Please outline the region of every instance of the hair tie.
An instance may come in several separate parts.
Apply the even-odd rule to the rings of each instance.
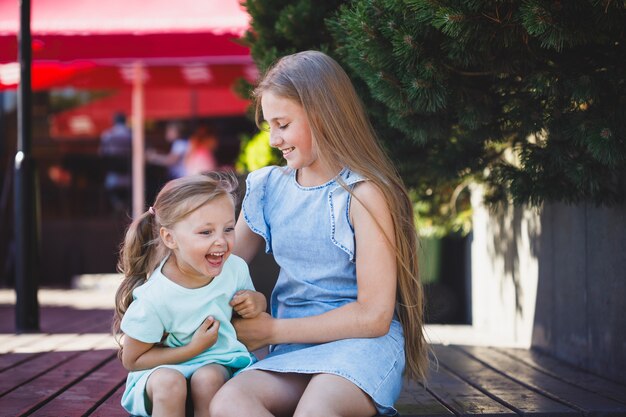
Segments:
[[[155,211],[151,205],[148,210],[149,213],[154,216],[155,215]]]

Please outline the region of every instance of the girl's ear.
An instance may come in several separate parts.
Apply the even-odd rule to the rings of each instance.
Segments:
[[[177,248],[177,244],[174,236],[171,230],[168,229],[164,227],[161,227],[159,231],[160,235],[161,238],[164,243],[169,249],[173,250]]]

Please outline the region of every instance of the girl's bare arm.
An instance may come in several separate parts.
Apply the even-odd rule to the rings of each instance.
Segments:
[[[367,181],[358,185],[354,191],[355,197],[351,201],[351,218],[355,230],[356,248],[356,264],[358,292],[356,301],[320,315],[294,319],[274,319],[266,314],[261,314],[258,318],[237,320],[235,325],[239,339],[243,341],[249,349],[255,349],[264,345],[282,343],[320,343],[347,338],[362,337],[378,337],[387,333],[394,313],[397,281],[397,269],[395,256],[393,226],[392,219],[382,193],[377,187]],[[361,202],[367,205],[368,211]]]
[[[251,230],[245,221],[242,209],[235,227],[236,240],[233,253],[243,259],[249,264],[253,259],[261,248],[264,242],[263,238]]]
[[[217,340],[219,327],[219,322],[210,317],[208,317],[195,332],[190,343],[180,347],[166,347],[150,343],[141,342],[126,335],[124,336],[122,354],[122,363],[125,369],[129,371],[134,371],[153,368],[160,365],[181,363],[198,355],[210,347],[214,345]]]

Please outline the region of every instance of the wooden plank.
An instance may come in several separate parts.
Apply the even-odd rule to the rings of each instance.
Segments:
[[[77,350],[100,349],[111,349],[116,350],[119,348],[112,335],[100,333],[84,333],[86,334],[75,335],[75,337],[66,342],[56,350]]]
[[[115,352],[108,350],[95,350],[84,352],[30,381],[27,385],[23,385],[5,395],[0,398],[0,409],[5,417],[16,417],[32,412],[49,401],[90,372],[115,356]]]
[[[60,364],[78,355],[81,351],[90,350],[96,348],[101,348],[117,349],[111,342],[112,336],[100,334],[87,334],[83,335],[70,335],[73,337],[64,339],[64,343],[60,343],[53,351],[37,354],[32,354],[29,360],[22,361],[17,368],[8,368],[0,372],[0,396],[5,394],[10,391],[42,374]],[[49,335],[50,339],[54,338],[54,335]],[[39,351],[37,346],[32,349]],[[20,355],[18,352],[12,355]]]
[[[49,329],[53,329],[67,322],[68,312],[71,308],[70,307],[48,306],[42,306],[40,310],[40,327],[43,332],[47,333]],[[0,330],[4,333],[15,333],[15,304],[5,305],[0,306],[0,312],[3,318],[0,325]]]
[[[60,346],[78,336],[76,333],[65,333],[63,334],[45,334],[38,338],[28,341],[28,343],[18,345],[12,348],[11,353],[40,353],[55,349]],[[17,335],[16,338],[20,338]]]
[[[35,343],[39,340],[44,340],[46,335],[41,333],[33,333],[31,334],[23,334],[15,335],[4,342],[0,347],[0,354],[8,353],[14,351],[15,348],[21,346],[27,346],[31,345]]]
[[[15,348],[16,352],[0,355],[0,374],[10,368],[26,362],[30,360],[40,360],[36,358],[48,352],[53,352],[59,350],[67,350],[72,351],[87,350],[95,348],[102,347],[113,349],[117,348],[111,344],[109,340],[112,336],[100,334],[95,335],[89,334],[80,335],[72,334],[66,334],[62,335],[48,335],[41,339],[37,339],[35,344],[22,348]],[[0,387],[2,386],[2,382],[0,382]],[[3,392],[0,388],[0,393]]]
[[[522,349],[498,348],[498,350],[537,369],[554,377],[587,390],[614,400],[626,405],[626,386],[607,380],[596,375],[576,368],[564,362],[534,350]]]
[[[587,416],[607,416],[623,417],[626,412],[626,407],[622,404],[589,391],[564,382],[527,365],[494,349],[472,346],[457,347],[487,365],[499,370],[510,378],[551,398],[559,401],[581,411]]]
[[[83,328],[77,332],[81,333],[101,333],[112,334],[112,328],[111,328],[113,312],[102,311],[92,317],[91,323],[85,324]]]
[[[59,324],[56,324],[54,331],[56,334],[63,333],[82,333],[98,331],[105,333],[109,333],[109,329],[102,323],[104,317],[108,316],[107,311],[103,310],[98,312],[86,312],[77,319],[68,320],[67,316],[62,319]],[[16,351],[19,348],[23,348],[30,349],[31,346],[41,343],[46,343],[51,333],[33,333],[25,334],[13,335],[5,340],[0,347],[0,354],[3,354]]]
[[[7,334],[0,334],[0,371],[32,359],[44,352],[55,350],[65,342],[76,337],[76,334],[67,333],[59,334],[42,333],[24,334],[14,334],[14,305],[0,305],[1,318],[0,323],[0,330],[11,332]],[[112,310],[103,309],[99,310],[85,311],[78,318],[67,319],[71,316],[76,316],[76,310],[68,307],[61,308],[46,306],[41,309],[42,328],[46,328],[55,333],[71,331],[82,333],[100,331],[104,333],[109,333],[109,326]]]
[[[125,385],[123,383],[116,391],[101,404],[90,414],[87,415],[90,417],[128,417],[128,413],[122,408],[121,404],[121,400],[123,393],[125,389]]]
[[[46,326],[42,325],[42,330],[51,333],[75,333],[94,332],[109,333],[111,328],[112,310],[83,310],[66,307],[60,308],[46,307],[45,312],[55,309],[60,309],[57,314],[61,314],[62,320]]]
[[[506,407],[448,371],[441,366],[437,372],[431,372],[427,385],[427,389],[432,393],[443,403],[457,415],[470,416],[510,417],[518,415],[511,409]]]
[[[50,353],[39,355],[15,368],[10,368],[5,372],[0,373],[0,396],[4,395],[41,375],[51,369],[64,363],[74,357],[80,354],[80,352],[50,352]]]
[[[0,371],[3,371],[11,367],[16,366],[19,364],[32,359],[41,353],[7,353],[5,354],[0,354]]]
[[[498,372],[485,366],[478,361],[472,359],[466,354],[452,347],[437,345],[433,345],[433,349],[439,360],[440,365],[479,390],[521,415],[539,417],[583,416],[579,411],[546,397],[515,382]]]
[[[41,308],[40,315],[40,328],[42,333],[74,333],[71,329],[74,322],[77,321],[83,322],[85,319],[85,315],[81,314],[75,314],[76,310],[70,307],[64,306],[46,306]]]
[[[405,383],[399,398],[396,402],[395,407],[403,417],[430,417],[453,416],[454,414],[448,409],[420,384],[411,381]]]
[[[113,357],[101,367],[92,372],[86,377],[70,387],[39,409],[34,412],[31,416],[36,417],[56,417],[60,416],[69,417],[80,417],[87,414],[112,395],[125,381],[127,372],[116,357]],[[121,404],[117,406],[122,409]]]
[[[62,335],[45,335],[47,336],[36,340],[32,345],[21,345],[13,348],[11,353],[5,353],[0,356],[0,371],[3,371],[20,363],[22,363],[46,352],[55,350],[71,339],[77,336],[74,334],[64,334]]]

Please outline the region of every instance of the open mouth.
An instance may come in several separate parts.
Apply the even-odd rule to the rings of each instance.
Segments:
[[[281,151],[284,157],[290,153],[294,150],[295,150],[295,147],[291,147],[287,148],[281,149]]]
[[[214,253],[209,253],[206,257],[206,258],[210,265],[215,266],[220,266],[222,263],[224,258],[225,252],[212,252]]]

